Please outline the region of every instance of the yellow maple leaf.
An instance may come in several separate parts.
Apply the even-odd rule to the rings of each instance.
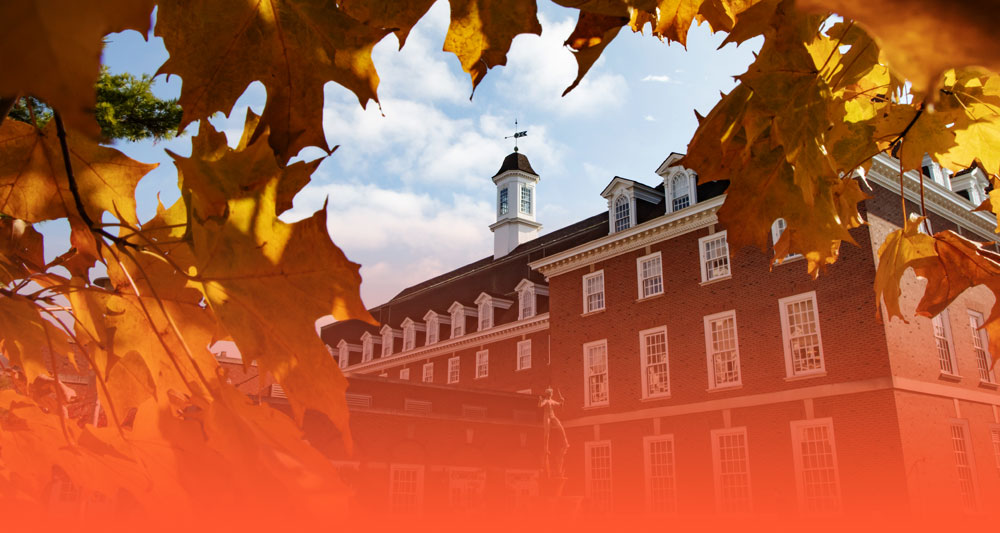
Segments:
[[[286,0],[272,1],[219,0],[214,2],[175,1],[160,3],[155,33],[163,38],[171,55],[157,73],[179,75],[184,81],[179,102],[184,111],[181,127],[219,111],[227,112],[252,81],[262,81],[267,91],[267,102],[260,125],[271,129],[270,144],[284,163],[306,146],[328,147],[322,130],[323,84],[332,80],[354,92],[364,107],[370,99],[377,101],[378,78],[371,60],[371,50],[390,30],[358,23],[333,3],[313,0]]]
[[[464,71],[470,74],[474,91],[489,69],[499,65],[505,65],[507,60],[506,55],[515,36],[526,33],[541,35],[541,27],[537,17],[535,0],[452,0],[450,4],[451,10],[451,20],[444,44],[444,51],[454,53],[458,58]]]
[[[22,279],[33,273],[41,273],[45,264],[43,252],[43,237],[33,227],[22,220],[11,218],[1,218],[0,223],[0,284],[6,284],[16,279]]]
[[[341,0],[340,5],[344,12],[360,22],[373,26],[392,29],[397,37],[400,50],[404,46],[406,38],[413,27],[424,15],[429,9],[435,0],[410,0],[403,2],[396,0]]]
[[[889,234],[880,246],[878,253],[878,266],[876,271],[874,287],[877,307],[876,316],[881,316],[881,309],[877,306],[884,301],[889,318],[898,317],[907,322],[900,309],[899,299],[901,294],[900,280],[907,269],[933,258],[937,255],[934,245],[934,238],[919,231],[924,218],[913,214],[905,222],[904,227]]]
[[[43,318],[34,302],[25,297],[15,294],[0,296],[0,338],[3,342],[2,349],[4,354],[14,366],[19,366],[26,376],[28,384],[32,383],[40,376],[48,376],[52,374],[51,364],[53,359],[72,358],[73,354],[68,336],[50,321]]]
[[[596,14],[595,15],[582,10],[576,26],[564,44],[572,49],[578,65],[578,74],[573,83],[563,92],[563,97],[576,87],[598,58],[605,48],[617,35],[623,26],[629,22],[629,18]]]

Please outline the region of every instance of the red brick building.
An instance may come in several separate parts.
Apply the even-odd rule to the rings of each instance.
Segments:
[[[868,224],[851,232],[859,246],[843,245],[839,260],[815,281],[806,274],[803,260],[791,257],[769,272],[769,255],[755,249],[731,250],[715,215],[724,198],[725,182],[704,185],[671,154],[656,171],[663,181],[651,186],[616,176],[601,194],[608,200],[608,211],[542,236],[535,218],[537,175],[522,153],[509,155],[494,178],[498,192],[494,255],[407,289],[372,311],[381,328],[348,321],[324,327],[321,335],[352,381],[351,394],[362,376],[383,377],[371,401],[399,396],[395,390],[455,390],[479,401],[485,412],[527,410],[549,384],[566,396],[560,415],[569,435],[566,496],[581,498],[589,509],[623,512],[733,513],[978,514],[995,512],[986,503],[1000,496],[1000,396],[981,324],[994,301],[986,289],[969,290],[939,317],[878,322],[873,285],[879,243],[902,222],[897,162],[878,155],[865,182],[871,197],[859,207]],[[996,221],[971,210],[985,194],[986,179],[978,169],[949,176],[930,163],[925,168],[925,195],[932,231],[951,229],[975,240],[991,240]],[[392,452],[376,452],[378,436],[369,445],[359,438],[357,462],[387,463],[389,472],[368,483],[366,497],[398,500],[402,491],[443,490],[443,482],[392,477]],[[532,436],[514,439],[522,445],[479,449],[477,457],[497,464],[512,461],[539,470],[543,455],[536,417]],[[430,416],[422,432],[425,449],[454,446],[463,436],[435,430]],[[911,276],[904,281],[904,310],[911,313],[926,283]],[[908,205],[918,209],[917,174],[905,177]],[[525,434],[513,420],[498,427],[497,440]],[[360,407],[352,425],[360,429],[370,420]],[[772,231],[775,240],[785,228],[779,219]],[[539,478],[525,473],[524,486]]]

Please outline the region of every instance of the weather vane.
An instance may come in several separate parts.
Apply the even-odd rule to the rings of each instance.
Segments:
[[[525,131],[517,131],[518,127],[518,122],[515,117],[515,133],[511,136],[506,136],[505,139],[509,139],[514,138],[515,142],[514,152],[518,152],[517,139],[522,137],[526,137],[527,133],[526,129]]]

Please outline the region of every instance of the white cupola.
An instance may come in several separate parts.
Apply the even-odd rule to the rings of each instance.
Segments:
[[[536,221],[537,200],[536,195],[536,186],[540,178],[531,167],[526,156],[516,150],[505,158],[499,170],[492,178],[497,187],[497,221],[489,227],[494,234],[494,260],[503,257],[519,245],[536,238],[542,225]]]

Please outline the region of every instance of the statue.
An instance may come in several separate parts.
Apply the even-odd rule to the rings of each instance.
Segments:
[[[545,469],[548,477],[564,478],[564,456],[569,446],[569,442],[564,428],[555,413],[555,408],[566,402],[560,391],[558,401],[553,398],[553,389],[550,387],[545,390],[544,396],[540,396],[538,405],[543,411],[543,425],[544,431],[543,435],[545,447]],[[551,428],[553,424],[557,427],[562,438],[562,444],[553,461],[550,445]]]

